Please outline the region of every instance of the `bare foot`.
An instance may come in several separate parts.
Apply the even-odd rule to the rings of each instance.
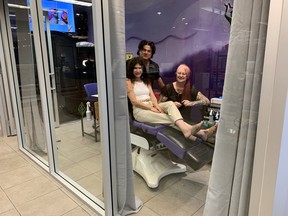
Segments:
[[[197,137],[202,139],[203,141],[207,141],[208,137],[208,129],[204,129],[199,131],[196,133],[196,135]]]
[[[201,130],[197,132],[196,136],[200,138],[204,141],[206,141],[213,136],[216,132],[218,126],[217,124],[207,129]]]
[[[218,126],[217,122],[216,124],[209,128],[208,129],[210,134],[211,132],[211,135],[214,135],[216,133]]]
[[[195,135],[198,131],[199,132],[202,127],[204,122],[202,121],[197,124],[191,126],[191,135]]]
[[[191,125],[187,124],[187,129],[184,131],[183,132],[184,135],[186,139],[187,139],[191,140],[192,139],[190,138],[195,139],[193,138],[196,133],[199,132],[199,131],[203,125],[203,121],[200,122],[200,123],[193,125]],[[193,139],[192,141],[194,141]]]

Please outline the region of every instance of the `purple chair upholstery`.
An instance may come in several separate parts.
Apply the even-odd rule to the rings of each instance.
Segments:
[[[163,144],[173,153],[179,158],[185,160],[188,165],[195,170],[199,169],[206,164],[212,161],[214,149],[204,143],[193,142],[186,139],[181,132],[173,128],[164,125],[160,125],[150,124],[139,122],[135,120],[130,119],[130,126],[131,132],[144,137],[150,143],[155,143],[155,140]]]
[[[190,141],[185,138],[181,132],[173,128],[169,127],[168,127],[163,130],[159,131],[156,136],[159,141],[163,143],[166,147],[178,157],[181,159],[185,160],[187,164],[188,165],[195,170],[199,169],[206,164],[212,161],[212,160],[214,149],[202,142],[202,143]]]
[[[94,83],[88,83],[84,84],[84,89],[86,93],[87,97],[87,99],[90,101],[94,101],[98,99],[92,96],[93,95],[99,94],[98,93],[97,84],[96,82]]]

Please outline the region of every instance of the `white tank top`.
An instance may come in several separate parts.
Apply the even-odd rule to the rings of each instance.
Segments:
[[[134,82],[134,92],[137,99],[138,100],[142,100],[140,101],[146,100],[150,100],[150,96],[148,87],[147,86],[144,82]]]

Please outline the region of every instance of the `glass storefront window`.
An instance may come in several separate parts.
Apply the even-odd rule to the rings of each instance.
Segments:
[[[93,28],[92,10],[91,3],[84,6],[63,2],[42,0],[42,14],[37,19],[37,12],[39,8],[39,3],[28,1],[8,1],[9,15],[12,34],[17,72],[15,76],[18,86],[20,109],[20,120],[24,123],[21,126],[23,137],[22,143],[24,148],[47,166],[50,166],[50,171],[55,172],[82,193],[99,205],[103,210],[104,200],[102,174],[102,143],[100,137],[100,121],[98,107],[101,105],[98,96]],[[92,89],[86,91],[85,86],[93,83]]]
[[[228,51],[233,5],[214,1],[205,2],[177,1],[172,0],[160,2],[125,0],[125,8],[112,6],[111,1],[101,3],[106,13],[102,17],[105,21],[97,26],[106,47],[96,48],[93,19],[96,9],[92,11],[91,4],[83,6],[55,0],[30,1],[17,1],[7,0],[8,5],[16,68],[15,76],[17,101],[19,105],[21,136],[23,148],[40,161],[52,173],[71,186],[103,210],[107,195],[103,193],[108,187],[114,199],[112,205],[124,207],[127,200],[134,202],[134,191],[130,189],[135,187],[135,193],[145,205],[138,215],[201,215],[204,209],[210,174],[211,164],[208,163],[198,170],[193,169],[187,161],[157,141],[145,149],[131,137],[133,145],[127,144],[128,121],[124,103],[126,98],[125,85],[124,53],[122,49],[126,45],[126,60],[139,55],[138,45],[140,41],[145,40],[156,45],[156,51],[152,60],[158,64],[161,78],[166,85],[176,80],[176,71],[179,64],[186,64],[191,68],[190,83],[209,99],[222,97]],[[151,185],[139,167],[141,162],[143,166],[153,165],[155,169],[167,166],[167,161],[171,164],[177,164],[181,167],[180,171],[167,172],[157,180],[156,185]],[[160,94],[161,88],[155,81],[153,88],[157,98]],[[99,55],[103,58],[102,71],[97,71]],[[124,25],[119,18],[125,10],[126,29],[122,29]],[[135,172],[127,178],[126,171],[131,164]],[[111,179],[106,180],[105,167],[111,170]],[[105,104],[97,97],[105,90]],[[99,109],[108,116],[104,121],[100,117]],[[84,87],[92,83],[92,92]],[[107,157],[113,157],[108,163],[103,163]],[[109,138],[103,142],[103,134]],[[164,160],[157,161],[159,154]],[[191,120],[195,122],[194,116],[190,114]],[[141,201],[134,205],[139,208]],[[120,189],[119,185],[129,186]],[[121,151],[124,147],[127,152]],[[132,149],[132,158],[129,157]],[[242,34],[246,36],[248,31]],[[125,43],[122,37],[124,33]],[[104,155],[104,147],[107,151]]]
[[[141,1],[125,0],[125,37],[127,58],[141,56],[141,51],[138,47],[143,40],[155,43],[156,51],[151,59],[159,65],[160,76],[165,84],[170,84],[176,81],[176,69],[181,64],[186,64],[191,70],[189,82],[209,99],[222,97],[230,33],[230,17],[232,13],[232,6],[226,5],[219,1],[200,2],[188,1]],[[211,164],[207,164],[199,170],[195,171],[188,162],[176,151],[177,147],[167,147],[161,143],[157,146],[158,140],[152,138],[147,135],[146,140],[153,143],[148,151],[140,145],[141,141],[136,141],[136,145],[140,146],[133,149],[133,162],[135,174],[135,194],[144,202],[144,207],[141,213],[148,214],[152,211],[159,215],[200,215],[204,208]],[[189,115],[185,115],[185,119],[188,123],[202,120],[203,114],[193,108]],[[153,84],[154,93],[159,96],[161,89],[156,79]],[[170,165],[171,161],[179,164],[178,167]],[[167,167],[166,173],[159,171],[161,167],[164,171]],[[160,177],[155,181],[157,171]],[[148,160],[149,155],[153,155],[153,159]],[[158,164],[157,169],[152,164]],[[160,165],[165,163],[165,169]],[[132,130],[133,137],[137,136]],[[168,175],[164,177],[160,174]],[[169,165],[173,168],[168,169]]]
[[[42,100],[40,94],[38,71],[36,64],[34,41],[33,35],[31,29],[31,15],[29,5],[22,1],[18,4],[14,4],[14,1],[8,1],[9,9],[9,14],[15,57],[17,72],[14,76],[17,77],[18,83],[19,101],[21,103],[22,113],[20,118],[23,120],[23,147],[38,157],[46,164],[48,163],[47,152],[47,139],[43,119]]]

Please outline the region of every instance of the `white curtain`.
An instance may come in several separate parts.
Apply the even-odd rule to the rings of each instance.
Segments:
[[[249,1],[235,0],[233,6],[233,12],[229,47],[224,86],[220,121],[217,136],[206,202],[203,216],[248,216],[254,153],[258,116],[258,112],[262,75],[269,7],[270,0],[255,0]]]
[[[138,212],[142,206],[142,202],[135,196],[134,189],[134,176],[133,172],[130,135],[130,131],[128,125],[128,113],[126,87],[126,71],[125,52],[126,54],[125,45],[125,20],[124,1],[118,0],[109,0],[109,19],[111,46],[112,72],[113,82],[114,107],[115,113],[114,119],[115,125],[116,170],[117,180],[117,197],[118,215],[126,215]]]

